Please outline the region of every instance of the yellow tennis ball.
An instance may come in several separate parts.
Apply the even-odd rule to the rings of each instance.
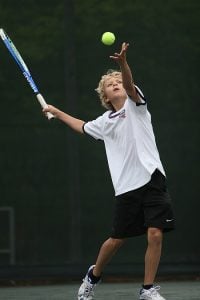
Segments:
[[[104,33],[103,34],[101,40],[103,44],[110,46],[111,45],[115,42],[115,35],[111,32],[106,32]]]

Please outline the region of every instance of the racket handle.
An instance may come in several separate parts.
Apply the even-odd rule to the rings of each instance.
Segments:
[[[48,106],[46,102],[41,94],[37,94],[36,96],[39,102],[42,107],[43,108],[49,107]],[[49,120],[55,117],[54,116],[54,115],[49,112],[47,112],[47,116]]]

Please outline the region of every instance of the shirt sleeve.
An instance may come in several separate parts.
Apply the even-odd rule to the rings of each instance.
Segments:
[[[145,97],[143,93],[139,87],[135,85],[135,87],[136,91],[140,98],[141,102],[142,103],[138,103],[135,105],[139,106],[142,105],[146,105],[147,102]]]
[[[83,125],[83,131],[88,134],[94,138],[98,140],[103,140],[103,117],[101,116],[96,119],[88,122]]]

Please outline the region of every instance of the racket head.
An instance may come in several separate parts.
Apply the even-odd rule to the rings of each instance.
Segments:
[[[14,44],[7,34],[4,29],[1,28],[0,31],[0,36],[9,52],[14,59],[15,61],[18,65],[27,81],[36,95],[37,93],[38,95],[39,91],[32,77],[28,68],[19,52]]]
[[[20,68],[24,76],[28,82],[35,94],[39,102],[43,108],[47,106],[47,105],[42,95],[40,94],[38,89],[33,79],[27,66],[22,58],[22,57],[16,47],[3,28],[0,28],[0,36],[8,50]],[[51,113],[47,112],[47,116],[49,120],[50,119],[54,118],[54,117]]]
[[[30,77],[30,72],[27,66],[21,56],[19,52],[14,44],[6,32],[1,27],[0,31],[0,35],[5,45],[9,51],[13,56],[19,65],[23,72],[24,70]]]

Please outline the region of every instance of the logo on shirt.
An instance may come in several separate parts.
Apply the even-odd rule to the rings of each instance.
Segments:
[[[125,118],[126,117],[125,110],[124,108],[122,111],[118,113],[116,112],[112,112],[109,114],[109,118],[114,118],[118,117],[121,118]]]

